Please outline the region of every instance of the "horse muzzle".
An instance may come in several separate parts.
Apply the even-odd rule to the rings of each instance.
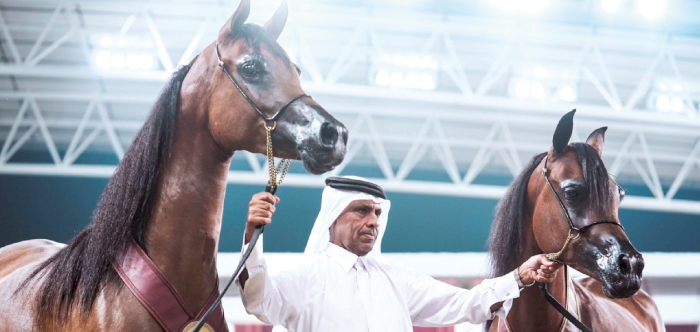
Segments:
[[[628,244],[629,248],[624,248],[624,245],[609,249],[609,255],[604,255],[598,259],[599,267],[598,273],[606,296],[617,299],[622,298],[627,298],[635,294],[641,288],[642,278],[642,274],[644,267],[644,260],[641,254]]]

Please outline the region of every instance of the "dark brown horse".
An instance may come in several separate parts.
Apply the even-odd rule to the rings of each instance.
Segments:
[[[553,146],[546,152],[535,156],[523,172],[515,179],[498,205],[489,240],[489,252],[492,276],[502,275],[514,269],[532,255],[558,252],[565,248],[558,259],[589,277],[572,281],[566,267],[559,272],[556,279],[549,287],[553,297],[563,304],[568,303],[568,310],[594,331],[665,331],[658,309],[649,295],[640,289],[644,262],[641,254],[633,247],[620,224],[618,209],[625,192],[608,173],[601,158],[606,127],[594,131],[584,143],[569,143],[573,125],[574,110],[561,118],[553,138]],[[536,286],[524,289],[514,301],[506,322],[498,318],[486,324],[487,331],[578,331],[541,296]],[[567,213],[573,226],[581,231],[571,231],[575,238],[565,246],[570,229]],[[560,197],[562,204],[557,200],[555,193]]]
[[[287,9],[284,3],[264,27],[245,23],[250,7],[248,0],[243,0],[236,11],[218,34],[218,50],[224,66],[233,78],[229,78],[219,66],[215,44],[208,45],[190,64],[179,69],[165,86],[145,123],[107,185],[89,225],[65,246],[46,240],[30,240],[0,248],[0,331],[160,331],[160,327],[123,283],[113,266],[123,260],[129,244],[135,242],[143,249],[171,283],[189,312],[199,312],[217,285],[216,257],[220,233],[227,176],[234,151],[241,150],[266,153],[266,135],[260,115],[269,117],[281,110],[272,138],[276,157],[301,159],[307,171],[318,174],[331,170],[342,161],[346,150],[347,129],[302,91],[297,68],[276,41],[286,22]],[[241,90],[231,83],[234,78]]]

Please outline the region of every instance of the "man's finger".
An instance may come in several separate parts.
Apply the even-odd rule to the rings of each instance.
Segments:
[[[275,196],[268,192],[261,192],[254,195],[251,201],[257,200],[262,201],[264,201],[274,205],[278,202],[279,202],[279,198]]]

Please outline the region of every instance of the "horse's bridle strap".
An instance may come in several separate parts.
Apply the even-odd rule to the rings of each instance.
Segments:
[[[283,106],[273,115],[269,117],[264,114],[253,101],[248,96],[227,69],[221,57],[218,46],[218,39],[215,43],[215,51],[218,63],[218,65],[227,76],[232,83],[239,92],[250,105],[259,115],[265,122],[269,122],[276,121],[282,112],[289,106],[296,101],[302,98],[307,97],[312,98],[307,94],[301,94],[293,98]]]
[[[606,220],[597,221],[579,228],[574,225],[568,210],[559,196],[548,178],[549,171],[547,167],[548,156],[545,156],[542,172],[547,184],[565,215],[570,229],[566,240],[561,250],[555,253],[546,254],[548,259],[559,262],[559,258],[563,253],[567,247],[573,240],[577,239],[580,233],[593,226],[603,224],[612,224],[620,227],[623,229],[625,228],[618,222]]]

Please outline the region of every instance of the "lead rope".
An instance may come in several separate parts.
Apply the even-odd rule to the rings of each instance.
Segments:
[[[558,252],[554,253],[549,253],[544,256],[551,261],[553,261],[559,263],[563,263],[559,258],[563,253],[572,240],[576,240],[579,236],[580,234],[578,231],[575,236],[574,234],[573,236],[573,231],[570,229],[567,237],[564,244],[560,250]]]
[[[265,191],[274,195],[279,186],[281,185],[289,169],[291,161],[288,159],[282,159],[279,164],[275,166],[272,140],[271,133],[276,127],[276,122],[273,122],[272,126],[268,126],[266,122],[263,123],[266,133],[266,139],[269,180],[267,185]],[[194,332],[199,332],[202,327],[206,322],[208,318],[218,306],[227,291],[233,282],[238,276],[256,244],[258,239],[264,230],[264,226],[259,224],[255,229],[247,248],[242,257],[232,277],[214,302],[207,311],[197,323],[191,331]]]

